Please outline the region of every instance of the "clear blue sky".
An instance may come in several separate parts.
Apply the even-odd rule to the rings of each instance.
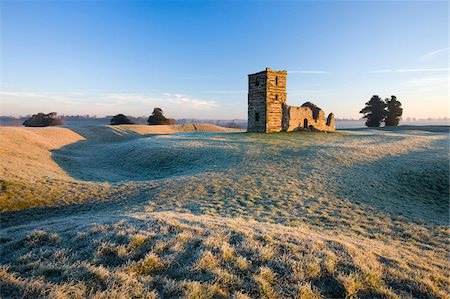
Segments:
[[[448,51],[449,9],[447,1],[437,2],[426,1],[404,2],[376,1],[335,2],[289,1],[280,2],[236,1],[229,2],[119,1],[73,1],[1,1],[1,98],[0,115],[19,115],[55,111],[61,114],[95,114],[100,116],[121,113],[136,115],[149,115],[154,107],[161,107],[168,116],[178,118],[229,119],[236,118],[245,119],[247,114],[247,75],[267,68],[288,70],[288,104],[299,105],[308,100],[341,118],[347,117],[360,118],[359,111],[374,93],[384,98],[394,94],[403,104],[406,117],[449,117],[448,90]]]

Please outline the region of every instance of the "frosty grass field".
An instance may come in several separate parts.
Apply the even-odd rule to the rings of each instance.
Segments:
[[[0,128],[3,144],[0,150],[0,208],[1,212],[0,249],[0,291],[3,298],[39,297],[146,298],[344,298],[446,298],[450,297],[448,232],[449,200],[449,132],[432,132],[425,130],[368,130],[315,133],[248,134],[241,132],[179,132],[188,130],[166,127],[157,132],[145,126],[87,127],[31,129],[19,128]],[[196,131],[218,131],[218,127],[197,125]],[[178,133],[171,136],[154,133]]]

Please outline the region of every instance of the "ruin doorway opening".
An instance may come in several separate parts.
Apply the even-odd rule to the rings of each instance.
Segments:
[[[308,120],[306,119],[304,119],[303,126],[306,130],[308,127]]]

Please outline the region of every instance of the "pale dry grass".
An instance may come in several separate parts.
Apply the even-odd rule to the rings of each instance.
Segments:
[[[0,137],[1,141],[0,152],[0,177],[4,180],[16,180],[29,183],[35,180],[41,181],[46,178],[59,179],[70,179],[70,176],[51,159],[51,151],[69,144],[84,140],[82,136],[71,130],[66,128],[48,127],[42,128],[0,127]]]
[[[13,234],[8,230],[2,237],[2,247],[7,253],[1,261],[10,265],[2,271],[4,291],[14,291],[36,293],[67,288],[76,289],[83,296],[111,291],[106,287],[122,284],[122,288],[157,294],[163,297],[178,296],[229,296],[236,293],[252,297],[266,297],[271,298],[303,296],[351,296],[359,293],[377,295],[389,292],[400,295],[408,293],[404,288],[414,287],[410,291],[417,295],[429,292],[434,288],[441,289],[435,295],[441,298],[447,291],[448,279],[440,280],[430,279],[429,284],[423,284],[417,269],[385,262],[384,260],[399,260],[404,250],[391,250],[391,246],[379,241],[320,234],[306,228],[283,228],[283,234],[279,234],[281,226],[256,222],[243,223],[232,219],[161,212],[102,224],[95,224],[94,219],[72,219],[71,225],[77,225],[79,233],[75,234],[66,228],[68,224],[58,222],[48,226],[46,230],[27,232],[22,230]],[[318,271],[310,266],[317,258],[331,254],[336,256],[335,263],[343,268],[332,274],[318,264]],[[229,235],[232,242],[211,251],[200,245],[204,239],[222,236]],[[236,255],[254,262],[247,262],[244,268],[223,258],[222,248],[229,246]],[[168,227],[167,234],[156,234],[142,242],[135,243],[136,238],[133,232],[149,230],[155,232]],[[269,246],[276,252],[272,260],[260,261],[258,252],[262,246]],[[37,277],[43,277],[42,281],[30,290],[14,278],[18,272],[23,280],[33,280]],[[172,250],[175,244],[185,241],[178,239],[179,233],[190,233],[194,237],[180,250]],[[388,273],[390,269],[400,267],[407,277],[386,274],[370,283],[379,270]],[[428,261],[419,256],[410,253],[408,260],[419,266]],[[443,266],[432,266],[432,272],[444,274],[448,269]],[[265,235],[273,236],[270,246],[263,240]],[[161,241],[170,245],[161,250],[156,247]],[[370,261],[370,267],[355,261],[359,259]],[[35,248],[45,249],[46,255],[35,252]],[[125,254],[120,254],[118,249],[125,245]],[[168,278],[173,282],[166,288],[165,282]],[[383,255],[383,260],[371,258]],[[248,248],[247,239],[254,247]],[[80,233],[84,234],[83,240],[78,237]],[[288,250],[294,245],[298,250]],[[329,281],[326,285],[321,284],[323,280]],[[189,224],[182,227],[176,223]],[[317,242],[324,244],[318,248]],[[346,256],[345,251],[352,251]]]
[[[1,252],[0,291],[2,297],[177,298],[417,298],[446,298],[450,295],[448,229],[448,135],[420,132],[361,132],[357,134],[228,134],[202,133],[142,138],[145,134],[156,134],[138,126],[108,128],[78,127],[78,134],[54,144],[46,143],[44,129],[29,146],[29,156],[16,145],[16,155],[26,163],[12,166],[2,157],[2,211],[20,210],[29,207],[64,206],[48,211],[36,209],[1,214],[0,247]],[[37,171],[48,162],[49,171]],[[122,181],[127,177],[138,179],[130,182]],[[22,169],[15,175],[13,166]],[[75,207],[66,204],[85,203]],[[127,171],[136,168],[136,174]]]
[[[137,296],[212,298],[233,296],[239,298],[322,298],[357,297],[372,298],[427,297],[446,298],[450,292],[449,267],[444,253],[435,252],[431,255],[423,256],[424,252],[413,248],[408,242],[393,240],[389,243],[360,236],[345,236],[314,231],[306,225],[294,228],[261,222],[218,217],[200,216],[170,212],[157,212],[150,214],[136,214],[132,217],[104,218],[107,222],[97,223],[98,218],[80,217],[56,221],[39,230],[32,230],[33,225],[25,225],[19,230],[14,227],[2,231],[1,240],[3,254],[1,260],[4,267],[1,272],[1,289],[3,294],[51,294],[61,292],[69,292],[84,297],[100,296],[107,297],[116,292],[120,295],[133,293]],[[260,251],[264,248],[271,248],[273,253],[271,259],[262,261]],[[211,248],[204,240],[223,240]],[[70,230],[72,226],[77,226],[77,232]],[[325,265],[332,259],[333,267]],[[148,237],[144,237],[142,232],[148,232]],[[187,240],[179,235],[190,236]]]
[[[94,154],[102,148],[104,154],[114,150],[116,143],[131,141],[147,136],[179,133],[180,132],[233,132],[237,129],[230,129],[208,124],[188,124],[182,125],[147,126],[143,125],[105,126],[76,126],[68,128],[58,127],[33,128],[11,127],[0,127],[0,211],[11,211],[37,207],[76,204],[94,200],[102,201],[122,195],[129,197],[133,197],[133,191],[127,192],[128,186],[112,186],[107,183],[95,183],[77,180],[72,174],[58,165],[67,161],[67,166],[78,168],[83,166],[83,160],[80,156],[80,151],[76,150],[74,160],[69,160],[64,156],[55,163],[55,157],[58,148],[78,145],[82,147],[91,145]],[[90,167],[97,168],[92,161],[85,161]],[[101,144],[114,144],[103,148]],[[126,153],[130,153],[128,149],[124,149]],[[117,157],[112,160],[121,161]],[[97,157],[93,157],[94,162]]]

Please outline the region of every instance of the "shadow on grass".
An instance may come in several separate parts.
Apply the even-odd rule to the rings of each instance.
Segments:
[[[146,196],[134,196],[125,200],[116,199],[114,196],[107,200],[97,200],[75,204],[66,204],[61,206],[51,207],[40,207],[32,208],[16,211],[12,211],[2,212],[0,215],[0,229],[5,229],[16,226],[24,225],[28,225],[32,222],[38,222],[42,225],[42,221],[49,222],[53,219],[56,221],[61,218],[75,216],[82,216],[88,213],[93,213],[108,212],[110,215],[119,214],[123,216],[125,207],[127,211],[132,211],[141,206],[147,201],[151,199],[151,194],[146,194]]]
[[[446,125],[401,125],[399,126],[380,127],[362,128],[347,128],[339,129],[339,131],[365,131],[369,130],[388,131],[403,131],[407,130],[418,131],[430,132],[439,133],[450,133],[450,126]]]
[[[360,164],[345,168],[336,176],[336,181],[332,187],[339,195],[344,196],[353,202],[367,204],[382,210],[395,217],[405,217],[417,221],[431,224],[448,225],[449,213],[449,188],[448,184],[450,177],[448,162],[448,139],[433,142],[436,147],[447,148],[447,151],[433,151],[429,150],[407,153],[400,156],[392,156],[384,157],[374,162]]]
[[[183,175],[192,175],[200,172],[221,170],[228,167],[238,160],[238,153],[234,152],[227,142],[222,140],[209,140],[201,137],[209,133],[179,133],[175,135],[142,135],[128,129],[104,126],[100,128],[96,127],[78,127],[70,128],[87,139],[60,148],[52,151],[52,159],[73,178],[84,181],[106,182],[115,183],[126,181],[144,181],[168,178]]]

